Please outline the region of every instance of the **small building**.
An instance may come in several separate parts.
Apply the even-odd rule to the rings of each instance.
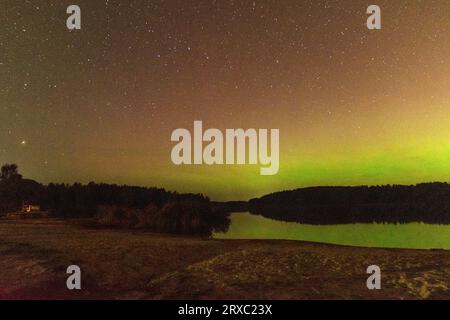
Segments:
[[[23,202],[21,209],[14,212],[11,212],[6,215],[7,218],[14,219],[31,219],[48,218],[50,214],[46,211],[42,210],[40,205],[31,203],[29,202]]]
[[[24,204],[22,207],[22,212],[25,213],[31,213],[40,212],[41,210],[40,206],[39,205],[31,204]]]

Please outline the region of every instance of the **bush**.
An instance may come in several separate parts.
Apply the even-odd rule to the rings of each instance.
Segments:
[[[147,229],[155,232],[159,232],[176,234],[205,235],[209,236],[214,231],[227,231],[230,222],[228,214],[213,211],[210,203],[206,201],[200,202],[180,201],[182,202],[169,202],[159,209],[154,205],[150,205],[143,209],[134,209],[115,206],[100,206],[97,215],[97,219],[100,224],[116,227],[139,229]]]
[[[131,228],[135,227],[138,223],[138,215],[135,209],[122,208],[117,206],[100,206],[97,215],[97,219],[99,223],[107,226]]]
[[[151,228],[153,224],[156,215],[158,211],[158,209],[156,205],[150,204],[145,209],[141,210],[136,210],[136,217],[138,221],[136,225],[134,226],[137,228]]]
[[[163,206],[161,210],[157,213],[154,226],[156,230],[160,230],[171,233],[180,234],[209,234],[211,231],[211,227],[207,221],[207,216],[212,213],[208,204],[187,202],[170,202]]]

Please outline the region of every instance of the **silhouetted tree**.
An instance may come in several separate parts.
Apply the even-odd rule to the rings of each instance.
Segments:
[[[4,180],[2,181],[18,178],[22,178],[22,177],[18,172],[18,166],[15,164],[6,164],[1,167],[0,180]]]
[[[14,164],[6,164],[1,167],[0,176],[0,215],[3,215],[9,212],[13,212],[18,210],[24,202],[30,202],[37,203],[43,199],[45,195],[45,188],[40,184],[32,180],[22,179],[22,176],[18,172],[18,166]]]

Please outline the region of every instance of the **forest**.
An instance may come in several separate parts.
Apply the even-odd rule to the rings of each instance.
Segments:
[[[19,211],[23,203],[37,204],[50,213],[52,217],[73,219],[86,218],[93,218],[100,223],[111,227],[140,228],[169,233],[210,235],[214,232],[227,230],[230,223],[229,212],[246,211],[277,220],[314,224],[383,223],[398,223],[419,222],[439,224],[450,224],[450,184],[437,182],[412,185],[357,186],[351,187],[312,187],[274,193],[246,201],[214,202],[202,194],[182,194],[163,189],[98,183],[50,184],[46,185],[24,178],[19,174],[17,166],[8,164],[1,167],[0,182],[0,216],[6,216],[9,212]]]
[[[312,224],[333,224],[385,222],[390,223],[399,223],[418,222],[444,224],[450,224],[450,185],[446,183],[423,183],[415,185],[394,185],[372,186],[338,187],[314,187],[278,192],[250,200],[248,210],[252,213],[279,220]]]
[[[228,213],[218,207],[214,206],[210,199],[200,194],[183,194],[167,191],[161,188],[151,188],[110,184],[99,184],[92,182],[85,185],[78,183],[70,184],[52,184],[44,185],[32,180],[25,179],[19,174],[17,164],[7,164],[1,167],[0,182],[0,216],[5,216],[9,213],[19,211],[24,203],[38,204],[42,210],[48,211],[52,217],[72,219],[85,218],[95,218],[99,223],[113,227],[144,228],[156,231],[181,234],[194,234],[209,235],[215,231],[223,231],[227,229],[229,224]]]

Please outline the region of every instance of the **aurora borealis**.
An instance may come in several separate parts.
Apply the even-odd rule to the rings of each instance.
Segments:
[[[319,185],[406,184],[430,181],[450,181],[450,4],[447,0],[351,1],[132,1],[23,1],[5,0],[0,5],[0,163],[13,162],[18,164],[23,175],[41,182],[102,182],[165,187],[182,192],[201,192],[215,199],[245,199],[284,189]],[[190,127],[195,120],[202,120],[205,126],[217,128],[280,128],[280,169],[276,176],[260,176],[256,166],[175,166],[170,159],[171,148],[170,133],[177,128]],[[70,31],[66,28],[66,7],[74,3],[80,6],[82,14],[82,30]],[[366,8],[374,2],[382,8],[382,30],[368,30]]]

